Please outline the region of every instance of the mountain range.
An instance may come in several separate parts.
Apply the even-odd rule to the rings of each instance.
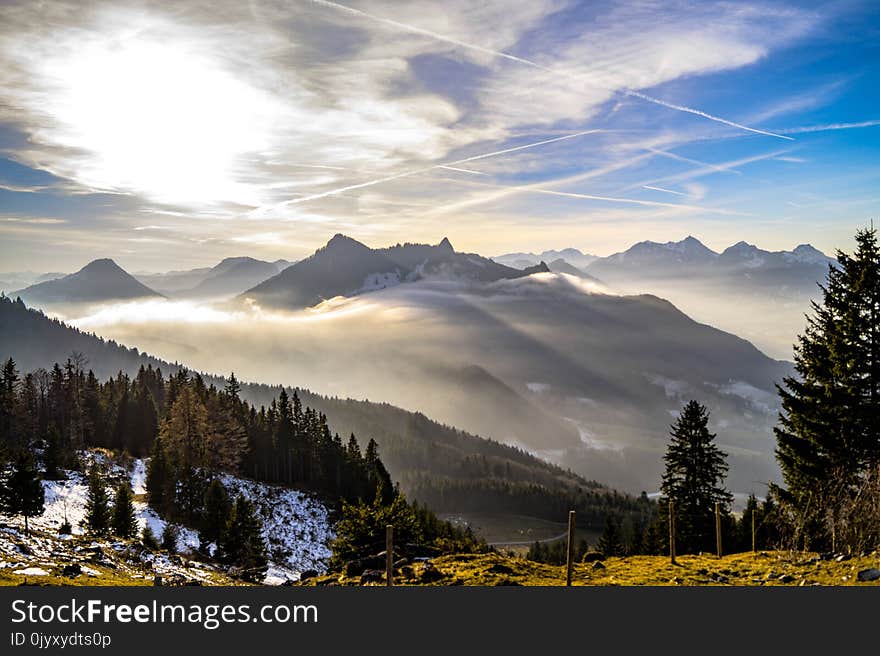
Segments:
[[[309,257],[292,265],[277,275],[249,289],[241,295],[242,299],[255,300],[261,304],[290,309],[308,307],[338,296],[351,296],[426,279],[451,279],[487,283],[499,280],[523,277],[533,273],[550,271],[543,262],[523,270],[512,268],[475,254],[457,253],[446,237],[438,245],[416,244],[403,244],[381,249],[373,249],[342,234],[337,234],[322,248]]]
[[[41,306],[45,305],[83,303],[141,299],[152,297],[161,298],[162,296],[146,286],[125,271],[110,259],[96,259],[75,273],[37,283],[11,294],[21,298],[27,303]]]
[[[284,259],[268,262],[249,257],[228,257],[213,267],[163,273],[149,273],[135,274],[139,281],[171,297],[196,298],[217,298],[234,296],[275,275],[292,264]]]
[[[741,241],[720,252],[712,251],[692,235],[682,240],[663,243],[648,241],[639,242],[625,251],[594,259],[578,269],[592,275],[617,292],[631,294],[649,293],[668,299],[696,319],[724,329],[746,338],[774,357],[791,359],[791,347],[804,326],[804,316],[819,293],[818,283],[824,282],[829,266],[834,266],[837,261],[807,243],[788,251],[768,251]],[[517,261],[527,266],[533,259],[522,260],[523,253],[511,253],[494,259],[505,262]],[[550,264],[551,270],[564,271],[564,266]]]

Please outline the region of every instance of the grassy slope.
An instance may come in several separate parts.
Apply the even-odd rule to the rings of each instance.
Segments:
[[[856,580],[857,571],[872,567],[880,567],[880,555],[876,554],[844,561],[821,561],[812,553],[761,552],[729,555],[720,560],[713,556],[680,556],[677,565],[672,565],[667,556],[642,556],[611,558],[602,563],[603,567],[595,569],[592,563],[577,563],[572,584],[601,586],[732,585],[740,586],[855,585],[880,586],[880,582],[861,583]],[[425,576],[425,566],[420,563],[401,569],[395,580],[396,585],[464,585],[487,586],[510,585],[537,586],[559,586],[565,584],[565,568],[531,562],[521,558],[510,558],[497,554],[443,556],[432,561],[436,574]],[[358,585],[358,578],[327,576],[306,583],[313,584],[339,583],[345,585]]]

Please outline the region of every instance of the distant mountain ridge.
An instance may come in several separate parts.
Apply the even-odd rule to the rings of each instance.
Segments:
[[[234,296],[275,275],[292,263],[282,258],[271,263],[246,256],[226,257],[215,266],[182,271],[173,271],[165,273],[144,273],[136,276],[141,282],[154,288],[167,295],[177,297],[211,297]]]
[[[337,296],[350,296],[365,292],[378,290],[428,278],[439,278],[483,282],[511,279],[549,270],[544,262],[524,270],[512,268],[476,254],[458,253],[446,237],[437,245],[407,243],[379,249],[373,249],[345,235],[338,234],[311,256],[294,264],[275,276],[244,292],[240,298],[253,300],[278,307],[293,308],[309,307]]]
[[[117,265],[112,259],[104,258],[92,261],[77,272],[58,278],[34,284],[24,289],[12,293],[11,296],[18,296],[28,303],[36,305],[140,299],[150,297],[162,298],[162,295],[146,286]]]

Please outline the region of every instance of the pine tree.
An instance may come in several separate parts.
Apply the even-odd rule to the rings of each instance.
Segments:
[[[155,551],[159,549],[159,544],[156,537],[153,532],[148,523],[145,523],[141,536],[141,542],[144,548],[150,551]]]
[[[723,513],[728,514],[732,496],[722,485],[727,471],[726,456],[714,442],[716,436],[708,431],[708,410],[695,401],[690,401],[684,407],[670,432],[671,439],[664,457],[666,468],[662,478],[661,492],[664,497],[675,501],[676,537],[676,547],[682,553],[713,550],[715,541],[714,516],[715,502],[719,503]]]
[[[133,502],[133,496],[130,484],[127,480],[120,483],[116,489],[112,512],[111,525],[113,534],[124,539],[129,539],[135,536],[137,531],[137,524]]]
[[[172,472],[166,454],[163,437],[159,436],[154,442],[150,460],[147,468],[146,485],[147,495],[150,506],[161,514],[165,514],[168,507],[173,503],[174,481]]]
[[[56,426],[52,425],[47,432],[43,454],[44,478],[48,480],[59,480],[63,478],[61,470],[62,463],[66,460],[61,452],[61,437]]]
[[[213,543],[219,544],[222,540],[230,520],[231,504],[227,490],[219,479],[214,479],[208,487],[205,494],[204,505],[200,535],[200,542],[203,546]]]
[[[268,562],[265,545],[262,535],[262,524],[251,502],[240,494],[237,498],[233,507],[223,541],[220,546],[221,559],[239,570],[243,579],[256,582],[262,581],[265,576]]]
[[[161,538],[161,548],[171,553],[175,553],[177,550],[180,533],[179,527],[171,522],[167,522],[163,530]]]
[[[14,462],[10,472],[6,475],[0,488],[0,508],[5,514],[14,515],[23,515],[25,522],[25,533],[29,535],[29,518],[43,513],[44,507],[44,490],[31,455],[26,452],[21,452]]]
[[[781,500],[797,512],[802,523],[803,547],[820,548],[831,546],[839,510],[847,501],[859,479],[868,470],[880,465],[880,252],[874,227],[856,232],[856,252],[852,257],[841,251],[837,253],[838,266],[829,265],[826,286],[821,286],[822,302],[813,304],[805,332],[799,337],[794,354],[797,377],[788,377],[778,389],[783,409],[776,432],[777,455],[786,489],[775,488]]]
[[[603,532],[597,544],[597,549],[607,557],[622,555],[624,548],[622,543],[620,527],[618,519],[609,513],[606,517]]]
[[[111,527],[111,512],[109,496],[107,492],[105,482],[96,463],[93,463],[88,478],[88,494],[86,504],[85,524],[88,532],[94,536],[105,536]]]

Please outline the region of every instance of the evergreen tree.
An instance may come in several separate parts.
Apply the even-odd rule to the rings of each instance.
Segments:
[[[42,455],[43,459],[44,478],[48,480],[59,480],[65,477],[61,471],[61,467],[67,459],[62,452],[61,441],[61,437],[56,426],[52,425],[47,431],[44,450]]]
[[[205,494],[204,505],[200,535],[200,542],[203,546],[213,543],[219,544],[222,540],[230,519],[231,505],[228,493],[225,487],[219,479],[214,479],[208,487]]]
[[[715,435],[708,431],[709,416],[706,408],[695,401],[690,401],[684,407],[670,432],[671,439],[664,457],[666,468],[662,478],[661,490],[664,497],[675,501],[676,547],[682,553],[714,550],[715,538],[715,502],[720,503],[722,512],[727,515],[733,496],[722,486],[727,473],[726,455],[715,445]]]
[[[15,515],[23,515],[25,522],[25,533],[29,535],[29,518],[43,513],[44,507],[44,490],[32,457],[28,452],[21,452],[14,462],[11,469],[3,479],[3,484],[0,488],[0,508],[4,514]]]
[[[261,581],[265,576],[268,562],[265,545],[262,535],[262,524],[251,502],[240,494],[235,501],[220,549],[221,558],[224,562],[237,568],[242,579],[257,582]]]
[[[176,553],[177,550],[180,533],[179,527],[171,522],[166,522],[161,537],[161,548],[171,553]]]
[[[145,523],[141,536],[141,542],[144,548],[150,551],[157,551],[159,548],[159,544],[156,537],[153,532],[148,523]]]
[[[622,542],[619,520],[611,514],[606,516],[603,532],[597,544],[597,549],[605,555],[609,557],[622,555],[624,550]]]
[[[131,488],[127,480],[125,480],[118,485],[115,492],[115,496],[112,513],[111,524],[113,534],[124,539],[129,539],[135,536],[137,531],[137,524],[133,502],[133,496]]]
[[[97,463],[93,463],[89,473],[88,482],[88,493],[86,505],[85,525],[89,534],[97,536],[105,536],[111,527],[111,513],[110,502],[104,479],[100,472]]]
[[[880,465],[880,252],[874,227],[856,232],[856,252],[851,256],[839,250],[837,254],[838,266],[829,265],[826,285],[821,287],[822,303],[813,303],[805,332],[798,339],[794,353],[797,376],[787,377],[778,389],[783,409],[776,432],[777,454],[786,489],[775,488],[779,496],[801,519],[802,547],[823,548],[831,546],[838,514],[865,472]]]
[[[173,503],[174,485],[173,473],[167,458],[163,439],[160,435],[154,442],[150,460],[147,468],[146,487],[149,505],[161,514],[165,513],[168,507]]]

